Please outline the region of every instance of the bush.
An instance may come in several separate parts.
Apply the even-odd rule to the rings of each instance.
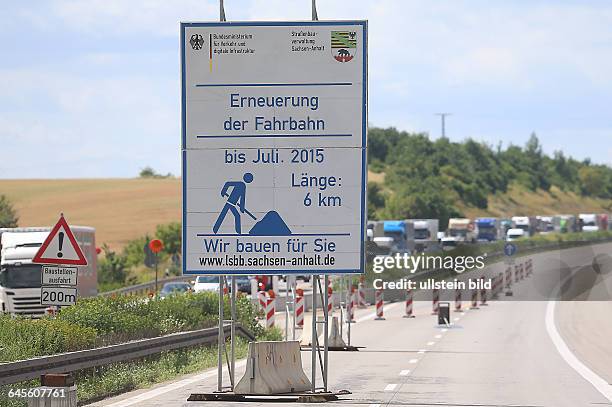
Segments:
[[[170,296],[163,299],[150,299],[146,297],[135,296],[101,297],[80,300],[76,305],[63,309],[58,318],[73,324],[94,329],[102,336],[105,342],[112,343],[128,340],[162,335],[175,332],[205,328],[215,326],[218,320],[218,294],[211,292],[204,292]],[[239,297],[237,304],[237,317],[244,327],[257,335],[263,334],[263,328],[258,324],[256,310],[247,297]],[[225,298],[224,312],[229,316],[230,310],[228,298]]]
[[[5,362],[26,359],[39,356],[90,348],[96,344],[97,333],[94,328],[80,326],[71,322],[62,320],[45,318],[38,320],[15,318],[5,315],[0,315],[0,361]]]
[[[18,226],[18,217],[14,208],[12,204],[5,195],[0,195],[0,228],[12,228]]]
[[[98,263],[98,283],[107,285],[116,284],[124,284],[127,274],[127,261],[125,256],[120,255],[110,249],[105,243],[102,248],[102,249],[105,254],[103,258]]]

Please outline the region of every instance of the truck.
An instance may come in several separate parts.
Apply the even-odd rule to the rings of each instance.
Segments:
[[[554,232],[554,230],[553,217],[549,216],[536,216],[537,226],[537,232],[540,233],[545,234],[549,233]]]
[[[477,240],[480,241],[490,242],[499,240],[503,240],[505,236],[505,229],[503,229],[501,224],[501,220],[497,218],[477,218],[475,222],[477,231]]]
[[[512,223],[511,219],[503,218],[505,219],[500,219],[500,223],[502,231],[501,235],[504,236],[508,235],[507,234],[507,231],[512,228]]]
[[[585,232],[589,232],[604,231],[608,229],[608,216],[604,214],[579,214],[578,218],[581,231]]]
[[[26,228],[0,228],[0,312],[10,314],[14,316],[24,316],[38,318],[45,314],[47,307],[41,304],[41,281],[42,265],[32,263],[33,258],[51,230],[51,227],[30,227]],[[88,262],[87,266],[78,267],[77,290],[78,297],[89,297],[97,295],[97,256],[95,242],[95,229],[91,227],[77,226],[71,226],[72,231]]]
[[[439,227],[439,219],[410,219],[406,222],[412,223],[414,232],[413,238],[414,240],[414,249],[418,252],[423,252],[435,250],[439,246],[437,234]],[[409,240],[411,240],[411,236],[409,236]]]
[[[412,237],[414,234],[414,227],[412,223],[401,220],[387,220],[383,221],[378,221],[373,230],[373,241],[388,254],[403,253],[411,253],[414,248],[414,240]]]
[[[453,238],[459,243],[475,243],[477,235],[475,225],[473,221],[469,219],[465,218],[450,218],[448,224],[447,237]]]
[[[511,218],[512,222],[513,229],[521,229],[525,232],[524,235],[526,237],[531,237],[536,233],[537,229],[537,221],[535,217],[523,216],[515,216]]]
[[[553,223],[554,231],[558,233],[572,233],[577,231],[578,229],[577,223],[575,215],[554,215],[553,218]]]

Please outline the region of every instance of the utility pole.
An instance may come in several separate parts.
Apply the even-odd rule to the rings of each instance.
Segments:
[[[446,116],[449,116],[453,113],[436,113],[437,116],[440,116],[441,120],[441,135],[442,137],[446,137],[446,127],[445,122]]]

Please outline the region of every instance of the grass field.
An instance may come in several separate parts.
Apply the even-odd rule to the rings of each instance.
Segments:
[[[19,214],[19,226],[53,226],[62,211],[70,224],[77,225],[92,226],[96,228],[97,245],[108,244],[114,248],[121,248],[128,240],[154,232],[156,225],[181,220],[181,179],[136,179],[74,179],[52,180],[0,180],[0,194],[6,194],[14,204]]]
[[[467,217],[472,218],[489,216],[494,217],[545,215],[591,213],[609,213],[612,209],[612,203],[608,200],[583,197],[572,192],[562,191],[553,185],[549,192],[541,190],[534,192],[513,184],[506,194],[496,194],[488,197],[488,209],[486,210],[458,205]]]

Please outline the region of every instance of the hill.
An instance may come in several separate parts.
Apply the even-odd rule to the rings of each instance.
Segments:
[[[49,226],[54,224],[62,211],[71,224],[96,227],[97,246],[106,243],[116,249],[123,247],[129,240],[154,232],[156,225],[181,220],[181,179],[171,178],[156,179],[136,178],[134,179],[73,179],[51,180],[0,180],[0,193],[6,195],[13,203],[19,215],[19,226]]]
[[[578,161],[557,150],[552,158],[544,153],[537,137],[534,133],[524,147],[510,145],[503,150],[499,145],[495,148],[470,139],[458,143],[442,137],[432,142],[426,134],[413,134],[399,131],[394,128],[370,128],[368,150],[368,162],[371,173],[368,192],[368,214],[371,219],[438,218],[444,228],[449,217],[464,216],[472,217],[489,215],[503,217],[519,214],[545,214],[612,211],[612,168],[592,163],[588,160]]]

